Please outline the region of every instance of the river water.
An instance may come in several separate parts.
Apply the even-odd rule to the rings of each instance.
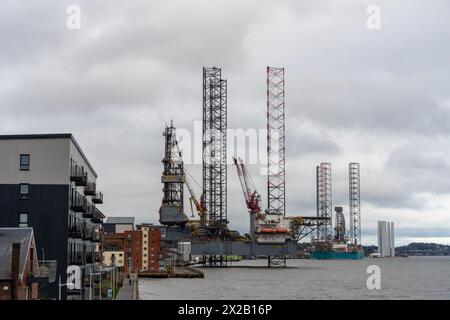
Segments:
[[[205,274],[205,279],[139,279],[139,291],[140,299],[148,300],[155,299],[230,299],[234,300],[245,299],[450,299],[450,257],[410,257],[406,258],[367,258],[360,260],[287,260],[287,268],[266,268],[266,260],[234,262],[231,268],[200,268]],[[367,289],[367,280],[369,276],[366,269],[371,265],[378,265],[381,273],[381,288],[372,290]]]

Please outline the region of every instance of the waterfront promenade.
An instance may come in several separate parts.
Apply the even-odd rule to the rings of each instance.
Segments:
[[[116,297],[116,300],[138,300],[138,278],[139,277],[136,276],[132,277],[131,282],[126,278],[123,279],[123,283]]]

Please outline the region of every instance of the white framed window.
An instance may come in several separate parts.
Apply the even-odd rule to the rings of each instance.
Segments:
[[[23,212],[19,214],[19,226],[20,228],[24,228],[28,227],[28,213],[23,213]]]

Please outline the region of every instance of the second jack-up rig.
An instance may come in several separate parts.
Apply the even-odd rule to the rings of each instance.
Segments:
[[[242,235],[228,228],[227,207],[227,80],[222,79],[221,68],[203,68],[203,122],[202,193],[199,200],[196,196],[191,183],[192,177],[184,166],[182,155],[176,137],[176,130],[172,122],[164,130],[165,144],[164,170],[162,175],[163,191],[163,198],[160,210],[160,223],[165,226],[166,240],[175,247],[178,241],[189,241],[191,245],[191,255],[202,255],[202,261],[205,266],[226,266],[228,262],[227,257],[235,255],[247,257],[267,257],[268,266],[286,266],[286,258],[295,258],[298,241],[310,234],[319,227],[330,223],[331,216],[286,216],[285,207],[285,135],[284,68],[267,67],[267,148],[268,170],[267,189],[268,201],[266,210],[261,210],[261,198],[253,184],[245,165],[241,159],[234,158],[234,164],[237,170],[247,207],[249,211],[250,229],[248,234]],[[200,218],[191,220],[184,212],[183,198],[184,184],[189,191],[191,208],[193,204]]]

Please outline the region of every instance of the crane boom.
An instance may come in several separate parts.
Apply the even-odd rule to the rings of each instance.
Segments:
[[[260,196],[252,185],[250,177],[243,162],[240,158],[238,159],[233,157],[234,163],[237,169],[238,174],[241,186],[244,196],[247,207],[252,213],[258,213],[261,211],[260,206]]]
[[[186,176],[185,183],[188,190],[190,194],[190,201],[194,203],[196,209],[200,217],[200,223],[201,225],[205,225],[205,214],[206,212],[203,199],[203,196],[201,196],[200,201],[198,201],[194,191],[190,183],[189,182],[188,176],[190,176],[190,175],[185,168],[185,172],[189,174]]]
[[[191,176],[189,172],[186,168],[184,168],[184,172],[188,175],[185,176],[185,184],[189,192],[190,196],[191,210],[192,208],[192,203],[194,203],[196,209],[199,215],[200,219],[200,224],[205,226],[206,208],[204,204],[203,195],[200,197],[200,201],[198,201],[194,191],[189,181]],[[178,144],[178,140],[175,140],[175,146],[177,150],[176,155],[180,162],[181,160],[182,162],[182,153]]]

